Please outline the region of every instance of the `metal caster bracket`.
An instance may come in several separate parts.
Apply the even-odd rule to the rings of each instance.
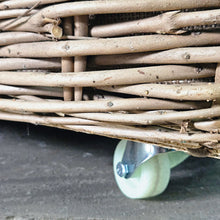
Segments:
[[[127,141],[126,148],[123,156],[122,161],[117,164],[116,169],[117,173],[119,176],[127,179],[130,178],[136,169],[138,167],[145,162],[154,156],[160,153],[164,153],[170,150],[163,148],[151,144],[136,142],[131,141]]]

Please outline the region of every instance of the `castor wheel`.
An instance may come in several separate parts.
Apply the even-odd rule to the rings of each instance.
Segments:
[[[168,151],[165,149],[149,144],[134,142],[125,140],[121,140],[118,144],[114,153],[113,163],[114,169],[114,173],[117,184],[120,189],[124,195],[130,198],[135,199],[143,199],[151,197],[158,195],[163,192],[166,188],[169,182],[170,176],[170,169],[176,166],[188,157],[188,154],[183,152],[173,151]]]

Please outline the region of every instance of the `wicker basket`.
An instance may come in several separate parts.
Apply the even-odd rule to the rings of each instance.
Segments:
[[[220,17],[220,0],[156,0],[141,0],[77,1],[73,2],[65,0],[6,0],[0,2],[0,96],[0,120],[19,121],[123,139],[128,139],[156,144],[165,147],[188,152],[195,156],[200,156],[220,158],[220,107],[219,103],[220,95],[220,35],[219,31]]]

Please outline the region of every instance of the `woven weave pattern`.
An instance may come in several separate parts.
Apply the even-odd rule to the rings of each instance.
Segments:
[[[107,1],[97,0],[92,1],[44,0],[6,0],[0,2],[0,120],[7,120],[24,122],[123,139],[127,139],[156,144],[162,147],[170,148],[188,152],[195,156],[220,158],[220,31],[220,0],[195,1],[183,0],[179,1],[165,0],[111,0]]]

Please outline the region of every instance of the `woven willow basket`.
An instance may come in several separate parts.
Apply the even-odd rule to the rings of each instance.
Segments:
[[[112,0],[78,1],[56,0],[0,0],[0,9],[0,119],[5,120],[25,122],[117,138],[151,143],[164,147],[187,152],[195,156],[200,156],[220,158],[220,63],[220,34],[219,30],[220,18],[220,0]]]

